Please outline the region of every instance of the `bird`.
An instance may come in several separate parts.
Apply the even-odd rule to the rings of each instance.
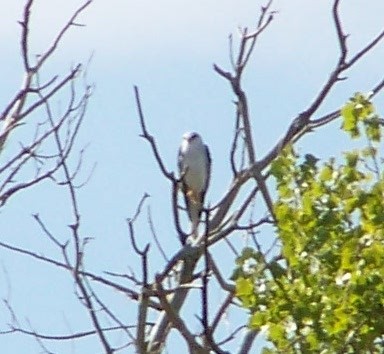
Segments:
[[[196,239],[197,235],[197,231],[204,205],[204,199],[209,185],[211,174],[211,164],[212,162],[208,146],[204,144],[203,140],[199,134],[195,132],[187,132],[182,137],[182,141],[178,155],[178,166],[180,177],[181,189],[184,195],[185,203],[187,212],[192,225],[191,229],[191,233]]]

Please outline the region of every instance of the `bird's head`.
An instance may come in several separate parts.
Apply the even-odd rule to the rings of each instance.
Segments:
[[[188,144],[195,143],[202,143],[202,141],[201,137],[198,133],[194,132],[188,132],[183,135],[183,140],[187,142]]]

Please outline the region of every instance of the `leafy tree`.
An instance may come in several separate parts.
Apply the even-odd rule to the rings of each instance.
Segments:
[[[270,171],[276,180],[278,196],[274,206],[277,223],[276,231],[281,247],[281,253],[269,259],[255,249],[246,248],[239,259],[234,276],[236,283],[236,293],[243,306],[250,311],[249,325],[256,330],[264,328],[274,347],[263,350],[272,353],[369,353],[382,351],[384,336],[384,238],[384,185],[383,160],[379,153],[383,120],[378,117],[371,102],[363,94],[357,94],[341,109],[343,120],[342,129],[353,138],[366,141],[366,147],[346,152],[339,163],[335,157],[321,164],[313,155],[298,156],[289,145],[273,163]]]

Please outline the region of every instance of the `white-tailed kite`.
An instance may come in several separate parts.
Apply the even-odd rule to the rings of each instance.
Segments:
[[[192,224],[192,234],[196,236],[201,214],[203,209],[204,199],[210,181],[211,165],[211,160],[208,147],[204,144],[200,135],[194,132],[188,132],[183,135],[183,139],[179,150],[178,161],[178,166],[181,179],[182,190],[185,200],[187,212]]]

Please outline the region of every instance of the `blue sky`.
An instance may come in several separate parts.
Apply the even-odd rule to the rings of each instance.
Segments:
[[[149,202],[157,233],[170,257],[178,248],[170,211],[170,185],[160,174],[147,144],[138,136],[140,132],[132,88],[134,84],[139,86],[148,127],[155,137],[168,169],[175,170],[177,151],[182,134],[188,130],[198,131],[209,145],[213,159],[213,174],[208,199],[213,205],[222,196],[230,182],[231,174],[228,159],[234,116],[233,96],[227,83],[212,70],[212,63],[229,70],[228,49],[228,36],[231,32],[236,40],[238,26],[254,27],[262,2],[248,0],[186,1],[112,0],[94,2],[79,19],[87,26],[73,28],[64,39],[61,46],[43,74],[63,73],[74,63],[87,61],[93,55],[88,71],[88,81],[96,85],[78,143],[79,148],[89,143],[82,178],[86,178],[94,163],[98,164],[90,181],[79,193],[83,235],[95,238],[89,245],[85,263],[95,272],[106,270],[121,272],[137,267],[129,247],[125,219],[134,213],[137,203],[145,192],[151,195]],[[305,109],[318,92],[336,61],[338,47],[331,19],[331,1],[303,0],[276,0],[273,7],[278,12],[274,21],[261,38],[244,79],[244,86],[249,96],[257,156],[262,157],[274,144],[297,114]],[[29,319],[36,330],[52,334],[89,329],[88,316],[73,295],[73,284],[68,274],[0,249],[0,262],[6,273],[0,271],[0,296],[9,298],[21,320]],[[62,240],[70,236],[67,225],[71,223],[67,194],[48,181],[30,190],[14,196],[0,212],[0,239],[54,257],[60,255],[42,234],[31,215],[37,212]],[[0,50],[2,54],[0,104],[3,108],[22,82],[22,65],[19,54],[19,25],[24,1],[16,0],[3,3],[0,25]],[[365,1],[359,0],[342,4],[342,16],[351,50],[357,50],[381,30],[384,5],[383,0]],[[340,83],[319,111],[325,113],[338,108],[356,91],[369,91],[383,76],[384,48],[382,44],[347,74],[348,80]],[[37,0],[32,10],[31,51],[37,54],[47,47],[56,32],[80,2],[76,1]],[[349,142],[339,131],[339,121],[299,141],[298,149],[326,158],[348,148]],[[0,346],[5,353],[40,352],[33,340],[18,335],[0,336]],[[47,345],[59,353],[100,352],[97,341],[93,339],[62,347],[55,343]],[[31,136],[34,125],[33,121],[22,127],[11,139],[0,159],[2,165],[23,137]],[[129,318],[131,304],[117,294],[106,294],[113,306]],[[147,243],[149,232],[144,216],[138,224],[138,237]],[[8,311],[0,306],[0,330],[4,328]],[[154,249],[152,271],[158,270],[162,263]],[[383,94],[374,99],[378,110],[383,111]],[[227,263],[223,268],[229,274],[232,266]]]

